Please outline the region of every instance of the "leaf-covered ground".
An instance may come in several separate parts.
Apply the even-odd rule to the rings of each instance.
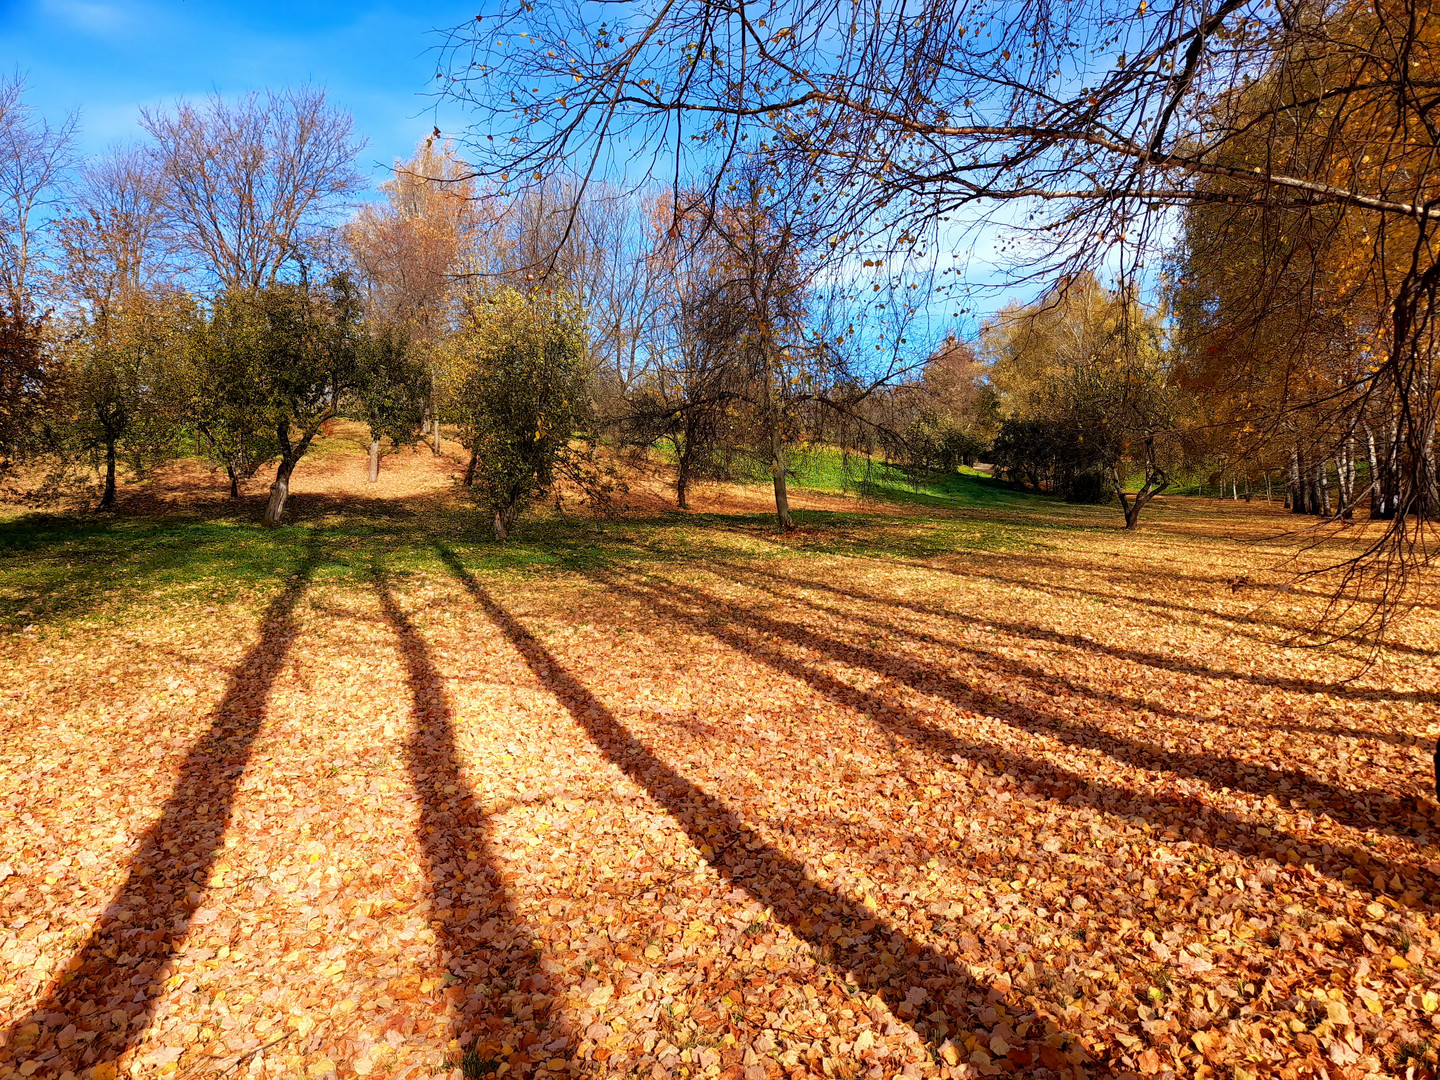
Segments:
[[[857,506],[780,536],[757,513],[542,525],[505,550],[478,542],[473,519],[440,503],[409,525],[328,516],[273,533],[173,517],[99,525],[65,521],[0,527],[0,1078],[234,1077],[625,1076],[1284,1076],[1433,1075],[1440,1017],[1440,855],[1429,775],[1440,642],[1434,609],[1421,609],[1387,658],[1362,673],[1344,649],[1285,650],[1276,643],[1314,617],[1321,599],[1277,570],[1279,512],[1175,500],[1137,537],[1115,530],[1116,512],[997,498],[895,518]]]

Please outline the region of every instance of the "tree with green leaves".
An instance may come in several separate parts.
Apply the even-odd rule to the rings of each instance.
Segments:
[[[137,472],[148,461],[163,457],[176,446],[185,420],[190,374],[186,348],[196,318],[192,300],[180,292],[157,295],[137,292],[97,313],[76,316],[64,327],[63,370],[59,428],[81,449],[103,457],[104,485],[98,509],[111,510],[115,505],[117,457],[126,453]]]
[[[361,337],[358,344],[353,413],[367,425],[370,438],[369,481],[375,483],[379,476],[382,442],[388,440],[393,449],[419,441],[431,393],[429,372],[409,334],[402,327],[386,326],[373,333]]]
[[[524,294],[507,287],[468,298],[461,330],[449,341],[442,384],[448,412],[458,418],[465,442],[472,454],[469,476],[477,496],[493,518],[496,540],[505,541],[522,507],[553,483],[556,471],[585,415],[587,368],[583,313],[571,299],[544,291]]]
[[[263,519],[267,527],[281,523],[292,473],[325,422],[339,415],[346,398],[355,390],[360,370],[361,333],[358,300],[347,278],[337,275],[323,294],[290,283],[230,292],[218,296],[198,343],[200,425],[232,473],[232,491],[237,470],[275,457],[279,459]]]

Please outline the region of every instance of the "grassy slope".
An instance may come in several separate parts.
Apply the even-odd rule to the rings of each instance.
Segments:
[[[745,550],[925,558],[954,551],[1052,547],[1054,531],[1109,527],[1109,515],[1014,491],[976,474],[937,478],[917,486],[887,466],[845,470],[837,453],[803,457],[795,484],[796,492],[860,493],[854,511],[798,510],[796,532],[779,535],[769,512],[662,514],[605,521],[538,511],[523,519],[517,535],[506,545],[489,543],[482,515],[460,500],[438,499],[388,515],[373,505],[301,518],[297,524],[274,530],[257,529],[247,514],[169,514],[145,517],[29,514],[0,521],[0,628],[61,621],[80,614],[117,615],[136,602],[148,605],[197,597],[226,602],[261,590],[288,573],[313,530],[323,533],[327,554],[316,579],[359,580],[378,560],[400,571],[437,568],[436,544],[444,544],[478,568],[523,573],[705,559],[719,551]],[[317,460],[354,449],[321,440]],[[901,515],[884,512],[887,503],[906,510]]]

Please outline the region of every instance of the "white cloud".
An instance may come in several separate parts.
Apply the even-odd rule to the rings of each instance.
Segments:
[[[124,33],[134,25],[133,10],[120,5],[103,3],[92,0],[45,0],[43,7],[45,15],[60,21],[77,31],[96,37],[109,37]]]

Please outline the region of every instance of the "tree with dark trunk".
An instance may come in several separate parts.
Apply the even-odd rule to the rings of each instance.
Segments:
[[[199,411],[210,443],[224,456],[234,491],[236,475],[250,475],[268,456],[280,459],[262,520],[269,527],[281,522],[295,469],[326,421],[338,415],[357,382],[362,341],[358,303],[347,278],[335,277],[322,295],[290,284],[220,295],[197,337],[196,352],[202,390]]]

